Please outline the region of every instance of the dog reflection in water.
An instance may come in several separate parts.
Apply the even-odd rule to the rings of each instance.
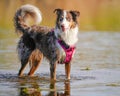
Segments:
[[[50,89],[54,89],[54,91],[49,91],[51,92],[47,95],[45,96],[70,96],[70,82],[65,82],[64,87],[64,92],[60,91],[62,92],[57,92],[55,84],[56,83],[50,84]]]
[[[55,83],[51,83],[50,86],[50,92],[48,93],[43,95],[42,92],[42,91],[39,86],[38,84],[35,84],[30,87],[32,88],[28,87],[30,88],[26,87],[24,87],[20,89],[20,95],[18,96],[70,96],[70,82],[65,82],[64,85],[64,92],[62,91],[58,91],[56,87]],[[22,87],[24,85],[23,83]]]

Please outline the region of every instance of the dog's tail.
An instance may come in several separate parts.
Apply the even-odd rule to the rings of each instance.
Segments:
[[[30,29],[28,28],[30,27],[28,23],[30,22],[28,22],[31,18],[32,16],[32,20],[33,20],[35,24],[39,24],[42,20],[42,16],[40,10],[36,7],[32,5],[26,4],[28,5],[24,5],[19,8],[15,14],[14,19],[14,25],[17,33],[24,33],[26,29]]]

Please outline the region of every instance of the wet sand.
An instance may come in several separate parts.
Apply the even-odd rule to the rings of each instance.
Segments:
[[[20,67],[20,63],[17,58],[16,49],[16,43],[19,39],[10,38],[6,38],[0,39],[0,96],[120,96],[120,43],[120,33],[116,32],[80,32],[79,37],[79,41],[77,45],[77,50],[74,59],[72,63],[71,78],[70,82],[66,81],[65,82],[64,65],[57,65],[57,79],[56,83],[50,84],[49,73],[49,65],[47,61],[45,60],[44,59],[39,69],[36,71],[35,75],[36,76],[31,78],[26,76],[21,78],[18,77],[17,74]],[[25,69],[25,74],[29,71],[29,66]]]

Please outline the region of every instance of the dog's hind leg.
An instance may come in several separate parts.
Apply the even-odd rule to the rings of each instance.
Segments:
[[[29,76],[33,76],[35,71],[36,71],[40,64],[40,61],[33,61],[35,62],[31,64],[33,64],[28,74]]]
[[[37,50],[33,51],[29,59],[31,60],[29,60],[31,64],[31,68],[28,74],[29,76],[33,76],[35,71],[36,71],[40,64],[43,58],[43,55],[39,50],[35,49]]]
[[[28,74],[29,76],[33,76],[35,71],[36,71],[40,64],[41,64],[42,58],[42,56],[39,61],[36,60],[32,62],[32,66]]]
[[[23,72],[25,68],[28,63],[28,59],[24,60],[21,60],[21,67],[19,71],[18,76],[20,76],[20,78],[23,74]]]
[[[19,71],[18,76],[20,76],[20,78],[23,74],[23,72],[25,68],[28,63],[30,55],[32,51],[30,50],[26,50],[26,48],[22,48],[24,49],[18,51],[21,63],[21,67]]]

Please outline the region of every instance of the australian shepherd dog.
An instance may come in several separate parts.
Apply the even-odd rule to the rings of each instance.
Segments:
[[[23,76],[23,71],[28,63],[30,64],[30,70],[28,74],[29,76],[33,76],[34,73],[40,64],[43,57],[46,57],[49,62],[50,66],[50,74],[51,80],[56,80],[56,65],[59,64],[65,64],[65,69],[66,79],[70,79],[70,73],[71,61],[73,57],[75,50],[75,46],[78,40],[78,24],[77,17],[79,17],[80,13],[79,11],[69,11],[61,9],[55,9],[54,12],[57,16],[55,28],[50,28],[45,26],[41,26],[37,25],[42,21],[42,18],[40,10],[36,7],[32,5],[27,4],[20,7],[16,12],[14,18],[14,25],[17,33],[21,33],[20,39],[18,43],[17,50],[18,48],[18,55],[21,63],[21,67],[18,74],[19,76]],[[34,25],[32,25],[28,24],[31,17],[34,22]]]

